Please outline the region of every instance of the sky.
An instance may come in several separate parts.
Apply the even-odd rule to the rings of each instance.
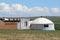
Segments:
[[[22,17],[25,16],[23,17],[27,16],[25,17],[29,16],[27,17],[34,16],[60,16],[60,0],[0,0],[0,17]]]

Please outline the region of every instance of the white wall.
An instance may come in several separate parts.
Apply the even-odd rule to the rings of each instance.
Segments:
[[[17,25],[17,29],[30,29],[30,24],[29,23],[30,19],[28,18],[21,18],[19,23]],[[26,20],[27,22],[27,27],[25,24]]]
[[[38,29],[42,30],[44,27],[44,25],[42,24],[32,24],[30,25],[31,29]]]
[[[55,30],[54,25],[55,24],[48,24],[48,27],[44,27],[44,24],[31,24],[31,29],[35,29],[46,30]]]
[[[21,29],[21,22],[18,22],[17,24],[17,28],[18,30]]]
[[[43,30],[55,30],[54,25],[55,24],[49,24],[49,27],[44,27]]]

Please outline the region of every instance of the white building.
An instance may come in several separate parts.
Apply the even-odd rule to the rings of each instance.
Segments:
[[[54,23],[50,20],[46,18],[39,18],[35,19],[35,20],[30,22],[30,25],[31,29],[36,29],[47,30],[55,30],[54,25]]]
[[[17,29],[30,29],[30,24],[29,23],[30,19],[28,18],[20,18],[20,22],[17,23]]]

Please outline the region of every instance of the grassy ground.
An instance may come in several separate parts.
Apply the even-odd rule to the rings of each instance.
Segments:
[[[48,31],[36,30],[0,30],[0,40],[60,40],[60,30],[52,31]]]

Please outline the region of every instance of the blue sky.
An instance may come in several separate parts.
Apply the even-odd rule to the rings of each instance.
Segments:
[[[1,3],[4,2],[10,4],[21,3],[19,4],[25,5],[29,7],[39,6],[43,7],[46,6],[50,8],[53,7],[59,7],[60,9],[60,0],[2,0],[0,1]]]
[[[60,0],[0,0],[0,4],[3,3],[7,4],[11,6],[12,4],[19,4],[22,5],[22,7],[25,6],[30,9],[31,8],[31,10],[34,10],[35,7],[35,11],[34,12],[27,12],[27,13],[24,13],[24,12],[20,12],[22,14],[23,13],[25,14],[28,15],[27,13],[31,13],[31,14],[28,14],[33,16],[35,15],[35,16],[43,16],[44,15],[44,16],[60,16]],[[39,11],[35,12],[37,10],[37,7],[40,11],[43,9],[45,10],[45,9],[48,10],[49,12],[46,13],[44,10],[43,12],[39,12]],[[3,15],[4,14],[4,15],[7,15],[9,12],[6,12],[6,13],[5,12],[0,12],[1,14],[0,15]],[[16,14],[13,14],[13,15],[16,15],[17,16]],[[41,8],[39,9],[39,8]],[[55,12],[57,12],[55,13]],[[1,6],[0,6],[1,7]],[[41,9],[41,10],[40,9]],[[49,10],[50,10],[50,11]],[[52,11],[51,11],[52,10]],[[5,14],[4,14],[5,13]],[[12,15],[12,14],[11,14]],[[20,15],[20,14],[19,14]],[[24,16],[24,15],[23,16]]]

